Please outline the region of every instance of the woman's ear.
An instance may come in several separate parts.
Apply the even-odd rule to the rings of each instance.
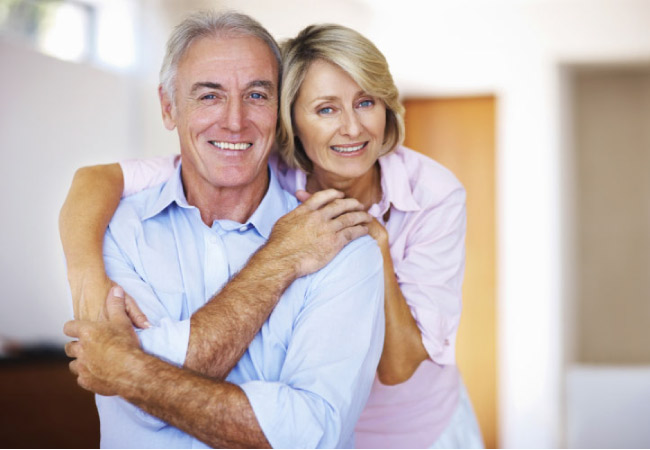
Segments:
[[[161,108],[163,122],[166,128],[171,131],[176,127],[174,116],[174,107],[173,102],[169,94],[164,90],[162,85],[159,85],[158,91]]]

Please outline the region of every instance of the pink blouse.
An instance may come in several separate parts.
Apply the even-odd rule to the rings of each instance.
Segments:
[[[451,172],[431,159],[403,146],[380,160],[383,199],[368,211],[387,228],[391,253],[398,283],[421,332],[423,343],[431,359],[423,361],[409,381],[393,386],[384,385],[376,378],[367,404],[356,426],[356,448],[422,448],[431,446],[441,434],[452,416],[459,399],[460,377],[455,364],[455,339],[461,311],[461,288],[464,274],[466,217],[464,188]],[[167,180],[181,158],[176,156],[142,160],[130,160],[121,162],[125,183],[124,195],[128,195]],[[291,193],[306,187],[306,176],[303,172],[290,169],[273,154],[269,162],[284,189]],[[389,220],[385,223],[382,218],[390,208]]]

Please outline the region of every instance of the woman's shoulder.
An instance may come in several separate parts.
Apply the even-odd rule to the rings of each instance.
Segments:
[[[391,176],[402,180],[408,182],[408,187],[415,200],[424,208],[434,206],[455,193],[464,196],[464,187],[452,171],[437,161],[424,154],[400,145],[394,152],[382,158],[382,169],[386,169]]]

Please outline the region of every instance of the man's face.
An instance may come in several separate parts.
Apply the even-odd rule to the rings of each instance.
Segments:
[[[169,129],[178,128],[183,164],[183,179],[188,197],[194,192],[212,192],[216,188],[258,188],[266,183],[266,166],[270,150],[274,142],[277,114],[278,66],[272,52],[264,42],[254,36],[217,38],[206,37],[196,40],[186,52],[179,64],[176,80],[175,105],[170,104],[167,94],[161,93],[164,123]]]

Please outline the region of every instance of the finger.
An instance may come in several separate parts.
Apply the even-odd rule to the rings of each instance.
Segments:
[[[343,229],[336,234],[341,237],[344,241],[344,245],[358,238],[368,234],[368,227],[364,225],[356,225],[358,226],[348,227]]]
[[[296,199],[297,197],[299,201],[304,203],[306,201],[313,195],[304,190],[300,189],[295,192]]]
[[[135,326],[142,329],[150,328],[150,324],[145,314],[141,310],[133,298],[127,294],[125,299],[125,303],[127,314],[130,319]]]
[[[106,302],[106,308],[108,316],[108,321],[115,322],[131,325],[131,319],[127,316],[125,301],[125,292],[119,285],[110,289]]]
[[[355,211],[364,211],[364,206],[360,202],[353,198],[346,198],[344,199],[336,199],[327,204],[321,208],[323,215],[327,218],[335,218],[345,213]]]
[[[63,332],[67,336],[75,338],[79,337],[79,334],[81,325],[81,321],[77,320],[72,320],[74,321],[69,321],[64,324]]]
[[[75,359],[69,363],[69,368],[70,372],[77,376],[78,376],[78,360]]]
[[[316,210],[320,208],[324,205],[336,199],[343,198],[345,193],[334,189],[327,189],[325,190],[316,192],[309,197],[302,205],[303,206],[313,210]]]
[[[77,355],[78,349],[78,341],[73,341],[66,343],[64,349],[67,356],[71,358],[75,358],[79,355]]]
[[[342,214],[332,221],[333,226],[335,231],[337,232],[343,229],[359,225],[363,225],[368,226],[373,218],[367,212],[363,211],[355,211]]]

